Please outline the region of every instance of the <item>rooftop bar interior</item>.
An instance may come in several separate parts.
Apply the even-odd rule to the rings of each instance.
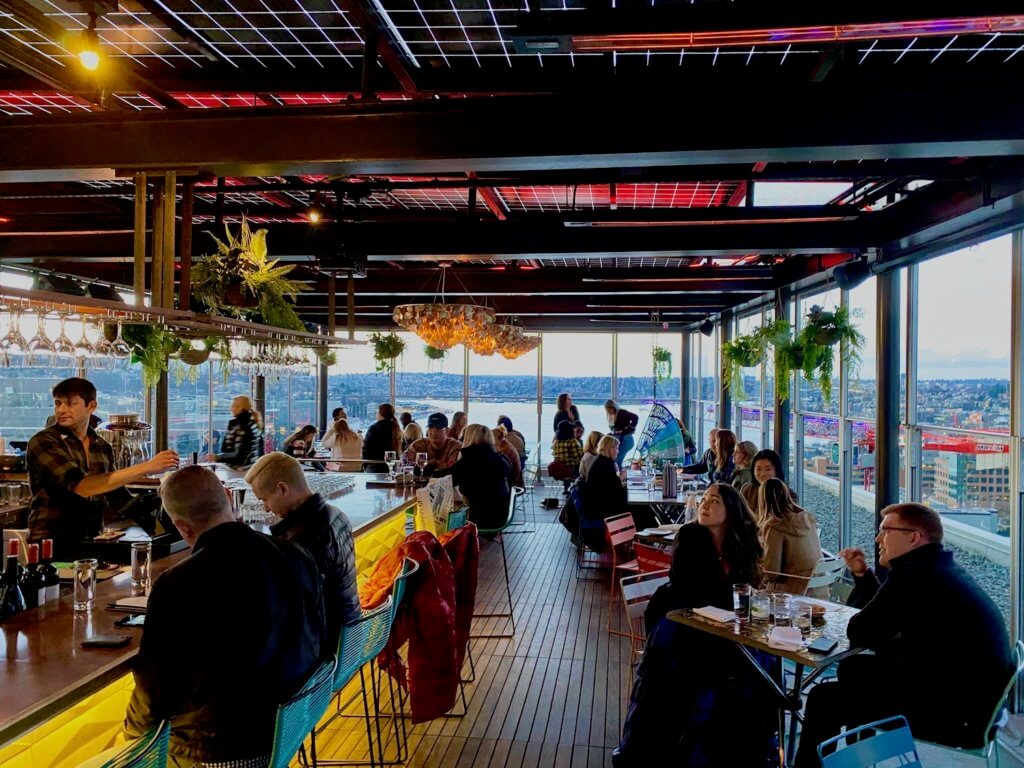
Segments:
[[[751,2],[654,4],[403,2],[399,0],[234,4],[226,0],[0,0],[0,527],[24,566],[29,542],[29,441],[51,423],[56,383],[81,376],[97,387],[96,430],[113,444],[114,467],[136,466],[168,449],[217,473],[240,520],[265,533],[275,519],[237,468],[219,458],[239,395],[261,416],[259,453],[300,450],[309,486],[350,519],[363,609],[384,565],[397,564],[387,620],[415,625],[421,581],[393,553],[412,536],[448,544],[470,530],[479,559],[455,560],[455,623],[465,622],[449,711],[420,718],[416,649],[394,642],[413,671],[409,690],[374,660],[388,633],[343,677],[332,656],[322,705],[281,702],[277,724],[304,715],[302,747],[278,733],[272,764],[472,766],[626,766],[660,734],[641,718],[637,697],[666,644],[646,647],[644,612],[655,588],[686,570],[672,555],[703,520],[717,460],[688,473],[728,430],[748,462],[752,507],[766,503],[753,452],[773,449],[791,497],[815,519],[821,554],[797,591],[812,618],[789,649],[801,612],[763,592],[736,592],[733,613],[668,611],[678,632],[736,649],[768,720],[762,765],[804,765],[808,696],[847,683],[834,669],[861,656],[853,632],[862,580],[841,553],[858,547],[881,576],[895,536],[925,536],[883,509],[915,501],[937,512],[943,546],[1005,627],[1007,649],[1024,639],[1024,115],[1024,16],[1009,2],[894,9],[877,4],[769,7]],[[143,627],[123,624],[141,588],[133,582],[131,540],[151,542],[153,581],[190,555],[150,476],[128,484],[136,508],[104,519],[97,538],[55,569],[61,585],[38,606],[0,619],[0,768],[165,764],[117,759]],[[420,474],[321,446],[340,408],[361,441],[384,403],[430,432],[462,411],[468,424],[514,429],[524,444],[508,508],[492,531]],[[940,744],[908,714],[921,766],[1024,765],[1024,690],[1011,670],[980,744]],[[565,392],[584,431],[619,434],[622,504],[599,517],[594,545],[574,460],[563,483]],[[662,733],[667,765],[741,765],[715,761],[725,716],[744,734],[756,705],[712,684],[699,712]],[[77,607],[76,557],[100,560],[93,608]],[[931,674],[953,680],[980,659],[948,653]],[[167,726],[126,748],[166,752]],[[122,647],[87,647],[85,639],[126,634]],[[623,432],[607,401],[637,421]]]

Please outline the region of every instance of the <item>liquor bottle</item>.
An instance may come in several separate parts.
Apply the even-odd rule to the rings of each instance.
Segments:
[[[6,567],[2,577],[0,577],[0,592],[2,592],[2,600],[0,600],[0,620],[6,619],[25,610],[26,606],[23,594],[20,587],[20,580],[21,568],[18,557],[20,540],[13,538],[9,541]]]
[[[42,547],[40,565],[39,569],[44,578],[45,594],[45,602],[55,601],[59,599],[59,576],[56,568],[52,565],[53,549],[53,539],[42,539]]]
[[[27,608],[31,609],[43,605],[46,601],[46,593],[45,580],[39,566],[39,544],[28,544],[27,549],[27,566],[22,575],[20,584]]]

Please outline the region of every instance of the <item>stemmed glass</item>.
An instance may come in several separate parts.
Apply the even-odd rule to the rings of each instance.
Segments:
[[[74,344],[74,354],[79,361],[83,361],[91,357],[95,354],[95,348],[88,338],[87,330],[88,326],[84,318],[81,320],[81,334],[80,339]]]
[[[37,333],[28,341],[28,357],[26,364],[31,367],[53,367],[56,353],[54,342],[49,339],[45,327],[46,311],[42,310],[38,313]]]
[[[21,332],[20,328],[21,312],[12,308],[7,315],[8,319],[8,324],[7,333],[0,340],[0,352],[2,352],[2,363],[5,368],[10,365],[10,356],[22,353],[27,349],[27,342]]]
[[[384,460],[388,467],[389,471],[388,480],[395,480],[395,468],[398,462],[397,451],[386,451],[384,455]]]
[[[111,353],[115,361],[115,366],[123,361],[127,361],[131,355],[131,347],[126,343],[122,337],[122,322],[119,320],[117,328],[117,336],[111,344]]]
[[[67,312],[60,312],[60,333],[57,339],[54,341],[55,367],[60,368],[74,368],[77,364],[75,343],[67,336],[66,329]]]
[[[93,351],[95,359],[92,365],[97,369],[102,370],[110,370],[113,366],[113,344],[107,339],[106,335],[105,326],[101,325],[99,336],[96,342],[93,346]]]
[[[421,477],[427,465],[428,459],[428,454],[425,452],[419,452],[415,454],[415,465],[420,471]]]

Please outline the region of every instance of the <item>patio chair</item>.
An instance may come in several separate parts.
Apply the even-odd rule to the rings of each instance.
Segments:
[[[995,707],[984,734],[984,743],[977,747],[971,748],[959,748],[921,740],[919,742],[949,752],[983,758],[988,766],[993,756],[995,766],[999,767],[999,752],[996,740],[996,736],[999,728],[1005,725],[1009,718],[1005,704],[1010,693],[1019,676],[1024,669],[1024,641],[1017,641],[1015,648],[1016,666],[1008,681],[1001,697]]]
[[[669,570],[659,570],[625,576],[620,579],[620,589],[629,630],[630,648],[629,682],[626,688],[627,700],[632,686],[633,672],[636,662],[642,654],[646,643],[646,633],[644,623],[644,613],[651,598],[656,589],[669,581]]]
[[[585,531],[604,531],[604,520],[599,519],[588,519],[584,517],[584,510],[578,484],[574,484],[569,491],[569,497],[575,508],[579,522],[576,537],[577,548],[576,561],[576,578],[582,580],[599,580],[583,575],[586,571],[597,570],[610,567],[612,561],[610,556],[605,553],[596,552],[585,544]]]
[[[615,585],[616,579],[620,572],[637,573],[640,569],[633,550],[633,545],[636,535],[636,530],[632,515],[628,512],[604,519],[605,530],[612,558],[609,591],[607,629],[609,633],[629,638],[629,633],[612,629],[612,613],[614,609]]]
[[[671,549],[650,545],[638,541],[634,543],[634,549],[639,567],[640,573],[646,573],[670,569],[672,560],[672,554]]]
[[[508,528],[513,523],[518,499],[524,493],[524,489],[515,487],[510,498],[508,518],[502,526],[492,529],[478,528],[480,535],[493,534],[500,545],[508,605],[508,612],[494,613],[474,613],[473,619],[484,618],[506,618],[510,620],[512,631],[495,634],[470,634],[472,639],[509,639],[515,637],[515,622],[513,598],[511,592],[506,552],[504,542],[504,535]]]
[[[832,585],[841,579],[846,568],[844,558],[823,558],[818,560],[810,576],[803,576],[778,572],[765,571],[764,576],[769,577],[777,577],[787,579],[798,579],[806,582],[801,594],[806,594],[809,590],[826,587],[831,589]]]
[[[818,747],[818,752],[823,768],[869,768],[885,761],[896,759],[899,763],[887,763],[887,765],[897,765],[909,768],[920,768],[921,764],[914,740],[906,719],[902,715],[881,720],[848,730],[821,743]],[[884,730],[851,743],[848,739],[865,731],[872,731],[894,726],[894,730]],[[823,755],[823,749],[836,744],[842,739],[847,739],[847,745],[828,755]]]
[[[170,734],[170,722],[165,720],[160,722],[157,726],[138,739],[133,741],[122,751],[103,764],[102,768],[164,768],[167,762],[169,738]]]

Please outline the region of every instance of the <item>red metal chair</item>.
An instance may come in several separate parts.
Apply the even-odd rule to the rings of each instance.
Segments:
[[[629,637],[629,633],[612,629],[612,614],[614,603],[616,582],[620,572],[635,573],[639,572],[639,565],[633,551],[633,545],[636,535],[636,530],[632,515],[628,512],[605,519],[606,534],[612,558],[610,580],[607,630],[612,634]]]
[[[634,549],[639,567],[639,572],[646,573],[671,569],[672,554],[670,549],[650,545],[639,542],[634,543]]]

